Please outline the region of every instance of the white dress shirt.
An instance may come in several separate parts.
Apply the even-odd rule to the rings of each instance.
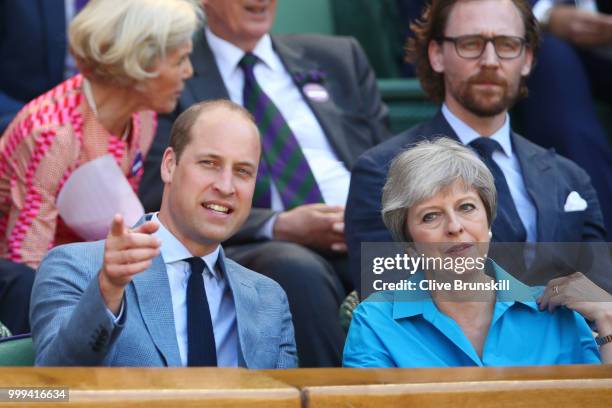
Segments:
[[[252,52],[262,61],[254,67],[254,74],[259,85],[279,110],[294,134],[309,165],[326,204],[344,206],[347,200],[350,181],[350,173],[343,163],[338,159],[323,130],[292,78],[273,48],[270,36],[264,35]],[[238,65],[245,53],[241,49],[217,36],[206,27],[206,37],[231,100],[239,105],[243,105],[244,73]],[[275,185],[271,182],[272,210],[282,211],[284,207]]]
[[[211,316],[215,340],[218,367],[238,367],[238,339],[235,307],[232,293],[227,279],[216,266],[220,249],[219,245],[216,250],[202,258],[208,269],[204,273],[204,283]],[[190,266],[184,259],[192,257],[191,253],[173,234],[166,229],[155,213],[152,218],[161,227],[153,234],[162,241],[161,252],[167,271],[171,293],[176,335],[182,366],[187,366],[188,347],[186,291],[189,277],[191,273]]]
[[[506,113],[506,118],[502,127],[489,136],[501,145],[502,151],[497,150],[493,153],[492,158],[502,171],[506,179],[511,195],[519,216],[525,228],[527,236],[527,242],[537,242],[537,214],[536,209],[526,189],[518,159],[513,152],[512,144],[510,136],[510,118]],[[487,135],[481,135],[462,121],[449,110],[445,103],[442,107],[442,113],[462,143],[466,145],[477,138]]]

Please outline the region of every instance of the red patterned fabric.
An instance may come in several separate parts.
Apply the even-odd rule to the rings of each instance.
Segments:
[[[76,75],[26,105],[0,138],[0,256],[36,267],[48,250],[57,244],[82,240],[59,219],[55,201],[61,188],[72,172],[82,164],[109,153],[114,157],[133,188],[137,190],[143,170],[142,162],[151,145],[156,129],[156,113],[149,111],[133,113],[131,132],[126,141],[106,131],[98,121],[87,103],[82,90],[83,76]]]

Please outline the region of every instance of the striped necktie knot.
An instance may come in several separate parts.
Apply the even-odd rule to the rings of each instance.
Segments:
[[[246,74],[250,74],[253,72],[255,65],[259,62],[259,58],[253,54],[251,53],[245,53],[241,60],[240,59],[239,65],[243,70]]]

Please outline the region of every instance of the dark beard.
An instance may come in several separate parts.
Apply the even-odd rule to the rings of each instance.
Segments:
[[[518,87],[512,90],[509,89],[509,84],[504,80],[491,75],[481,74],[469,79],[454,95],[456,100],[466,109],[479,117],[491,117],[496,116],[510,109],[518,99]],[[485,100],[483,91],[479,95],[473,87],[474,84],[485,82],[486,81],[492,82],[502,87],[502,93],[500,98],[495,102],[490,102]]]

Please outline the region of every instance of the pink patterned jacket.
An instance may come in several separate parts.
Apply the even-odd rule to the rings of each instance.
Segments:
[[[137,190],[142,173],[144,156],[150,148],[156,129],[156,114],[151,111],[133,113],[131,132],[125,141],[105,130],[98,121],[87,103],[82,90],[83,77],[78,74],[27,104],[16,117],[0,139],[0,256],[36,268],[48,250],[55,245],[82,240],[62,222],[55,204],[58,193],[72,172],[82,164],[109,153],[114,157],[133,188]]]

